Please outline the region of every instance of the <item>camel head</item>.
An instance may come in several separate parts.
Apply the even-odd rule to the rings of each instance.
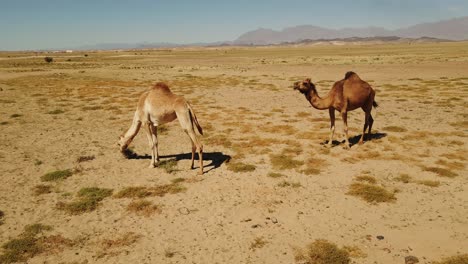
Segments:
[[[309,91],[314,90],[315,90],[315,85],[312,83],[310,78],[308,78],[303,81],[297,82],[295,82],[293,88],[295,89],[293,90],[298,90],[303,94],[307,94]]]

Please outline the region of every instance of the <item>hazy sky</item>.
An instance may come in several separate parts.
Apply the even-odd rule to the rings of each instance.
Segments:
[[[375,26],[380,26],[393,29],[423,22],[430,22],[468,15],[468,0],[316,0],[232,0],[228,1],[218,0],[204,0],[192,1],[174,0],[170,1],[128,0],[0,0],[0,50],[36,49],[76,47],[89,44],[108,43],[164,42],[179,43],[208,42],[233,40],[243,33],[261,27],[279,30],[287,27],[308,24],[332,28]]]

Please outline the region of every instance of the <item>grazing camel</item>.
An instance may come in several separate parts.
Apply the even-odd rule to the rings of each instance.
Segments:
[[[339,81],[335,82],[332,88],[326,97],[320,98],[314,85],[309,78],[301,82],[294,82],[294,90],[298,90],[303,94],[313,107],[319,110],[323,110],[328,109],[329,111],[331,125],[330,130],[330,139],[328,143],[329,148],[331,146],[335,128],[335,110],[341,112],[344,125],[345,141],[345,147],[349,149],[347,118],[347,112],[354,110],[360,107],[365,111],[365,120],[363,133],[359,141],[359,145],[363,143],[365,132],[368,127],[368,138],[371,134],[371,129],[374,121],[371,114],[372,106],[377,107],[378,105],[374,100],[375,92],[369,84],[361,79],[355,72],[347,72],[344,79]]]
[[[138,132],[142,123],[145,125],[149,143],[152,150],[152,158],[150,167],[157,167],[159,160],[157,130],[157,126],[173,121],[177,118],[182,128],[189,135],[192,145],[191,170],[194,166],[194,161],[195,149],[199,154],[200,170],[199,174],[203,174],[203,160],[202,156],[203,150],[203,146],[197,137],[194,128],[195,124],[199,133],[203,135],[202,129],[191,106],[183,97],[173,94],[165,83],[160,82],[155,84],[152,88],[145,92],[140,96],[131,127],[124,135],[120,137],[119,144],[121,152],[125,153],[126,149]]]

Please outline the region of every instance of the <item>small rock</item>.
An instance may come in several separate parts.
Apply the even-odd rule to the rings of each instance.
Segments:
[[[248,218],[241,220],[241,222],[249,222],[253,220],[249,218]]]
[[[250,227],[255,228],[261,227],[261,225],[257,224],[255,224]]]
[[[305,214],[301,211],[298,211],[298,214]]]
[[[375,237],[379,240],[383,240],[384,238],[384,236],[380,235],[379,235]]]
[[[190,214],[190,210],[188,208],[184,207],[178,209],[179,213],[183,215],[187,215]]]
[[[411,256],[406,256],[405,259],[405,264],[412,264],[419,263],[419,259],[417,257],[413,256],[409,255]]]
[[[276,224],[277,222],[278,224],[278,220],[274,217],[271,218],[272,223]]]

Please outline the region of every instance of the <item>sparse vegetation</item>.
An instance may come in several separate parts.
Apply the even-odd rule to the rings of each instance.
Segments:
[[[391,202],[396,200],[394,193],[388,191],[382,187],[375,185],[371,184],[359,183],[352,183],[349,188],[348,195],[356,196],[370,203]]]
[[[294,158],[285,155],[281,155],[271,154],[270,157],[270,161],[274,169],[284,170],[297,168],[303,165],[304,163],[303,161],[292,159]]]
[[[442,177],[453,178],[459,175],[447,169],[442,168],[438,167],[423,167],[424,171],[427,171],[435,173],[438,176]]]
[[[251,244],[249,248],[251,249],[249,250],[254,250],[262,248],[269,242],[262,237],[258,237],[254,239],[254,240]]]
[[[343,249],[338,248],[336,244],[330,243],[329,241],[322,239],[317,239],[306,247],[304,250],[298,250],[295,255],[295,259],[296,263],[305,264],[348,264],[351,260],[347,251]]]
[[[148,217],[157,212],[158,212],[162,211],[158,205],[153,205],[150,201],[144,200],[135,200],[137,201],[132,201],[127,207],[128,211],[136,213],[138,215],[142,215]]]
[[[184,186],[180,184],[180,181],[177,181],[170,184],[160,185],[152,187],[128,187],[118,192],[115,196],[115,198],[142,198],[152,196],[159,196],[161,197],[168,193],[173,194],[183,192],[187,189]]]
[[[12,239],[2,245],[3,253],[0,257],[0,263],[9,263],[24,262],[45,250],[44,246],[40,239],[36,236],[45,231],[53,229],[51,227],[46,225],[40,224],[34,224],[26,226],[22,234],[17,238]]]
[[[299,182],[291,182],[287,181],[283,181],[277,184],[278,187],[287,187],[298,188],[302,186]]]
[[[440,182],[439,181],[423,180],[419,180],[421,181],[416,181],[416,183],[427,186],[432,187],[436,187],[440,186]]]
[[[40,184],[41,185],[36,185],[34,188],[34,194],[38,196],[38,195],[47,194],[52,192],[51,187],[52,186],[48,185]]]
[[[101,243],[101,245],[102,249],[106,251],[111,249],[124,247],[125,246],[129,246],[137,242],[141,237],[141,235],[136,234],[133,232],[128,232],[121,235],[118,235],[116,239],[114,235],[113,238],[115,239],[103,239]]]
[[[65,179],[73,175],[73,174],[72,170],[68,169],[64,170],[60,170],[52,172],[50,172],[42,176],[41,175],[41,180],[44,181],[56,181]]]
[[[61,114],[65,113],[65,111],[60,109],[59,109],[55,109],[57,110],[53,110],[46,113],[49,114],[54,115]]]
[[[407,183],[411,182],[412,179],[411,178],[408,174],[400,174],[400,176],[395,178],[396,181],[401,181],[399,182]]]
[[[273,172],[269,172],[268,175],[268,177],[275,178],[285,177],[286,176],[280,173]]]
[[[228,170],[230,170],[236,172],[250,172],[255,170],[256,168],[256,166],[250,164],[246,164],[241,162],[229,162],[227,165]]]
[[[445,258],[438,262],[434,262],[433,264],[464,264],[468,263],[468,254],[460,254],[462,255],[458,255]]]
[[[170,159],[168,160],[160,161],[158,167],[163,169],[168,173],[170,174],[177,171],[176,167],[177,165],[177,160],[175,159]]]
[[[382,129],[389,132],[407,132],[407,129],[402,127],[396,126],[387,126]]]
[[[81,156],[77,158],[77,162],[79,163],[93,160],[95,159],[95,156],[94,155],[90,155],[88,156]]]
[[[370,184],[374,184],[378,181],[374,178],[376,177],[369,176],[367,175],[364,175],[356,177],[356,180],[360,182],[368,182]]]
[[[46,56],[45,58],[44,56],[44,61],[48,63],[52,63],[53,61],[53,57]]]
[[[107,197],[112,195],[113,190],[111,189],[100,188],[95,187],[83,188],[77,193],[77,200],[69,203],[58,202],[57,209],[64,210],[71,214],[75,215],[93,211],[98,207],[101,201]]]
[[[0,225],[4,224],[3,223],[4,217],[5,215],[3,211],[1,209],[0,211]]]

